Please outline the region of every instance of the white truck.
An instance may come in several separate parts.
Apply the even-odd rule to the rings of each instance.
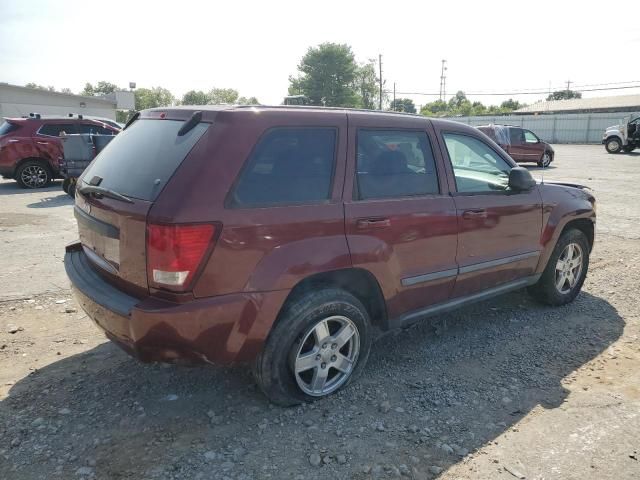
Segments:
[[[606,151],[611,154],[623,152],[629,153],[640,146],[640,116],[636,115],[626,116],[621,125],[616,125],[606,128],[602,141],[605,146]]]

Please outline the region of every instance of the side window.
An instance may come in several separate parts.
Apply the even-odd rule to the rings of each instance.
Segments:
[[[49,124],[44,124],[38,131],[39,134],[44,135],[58,137],[64,132],[66,134],[76,134],[76,129],[74,124]]]
[[[458,192],[487,192],[504,191],[508,189],[508,178],[511,166],[485,143],[473,137],[460,134],[445,133],[443,135],[448,153],[454,172]]]
[[[113,135],[112,131],[99,125],[95,124],[87,124],[83,123],[78,125],[79,133],[84,134],[94,134],[109,135]]]
[[[266,133],[259,141],[244,168],[233,192],[232,202],[234,206],[257,206],[305,203],[316,203],[328,200],[330,196],[335,160],[337,130],[333,128],[277,128]]]
[[[425,132],[389,130],[359,130],[357,141],[357,190],[359,199],[367,199],[404,197],[439,193],[438,182],[434,158],[429,140]]]
[[[525,143],[524,135],[523,134],[523,130],[519,128],[509,128],[510,139],[510,143],[513,145],[519,145]]]
[[[532,131],[524,130],[524,134],[525,142],[528,143],[532,144],[539,143],[539,140],[536,135],[531,132]]]

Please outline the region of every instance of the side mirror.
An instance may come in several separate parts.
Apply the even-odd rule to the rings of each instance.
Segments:
[[[514,191],[518,192],[531,190],[536,184],[536,182],[529,171],[523,167],[515,167],[510,170],[508,181],[508,186]]]

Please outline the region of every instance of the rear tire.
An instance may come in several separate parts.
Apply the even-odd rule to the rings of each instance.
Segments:
[[[545,304],[555,306],[563,305],[572,302],[580,291],[584,282],[588,270],[590,245],[588,239],[582,231],[575,229],[571,229],[562,233],[558,241],[542,275],[536,284],[528,288],[529,293],[537,300]]]
[[[622,148],[622,144],[621,140],[617,137],[613,137],[606,140],[605,147],[606,151],[611,154],[616,154],[621,152]]]
[[[64,192],[68,194],[69,193],[70,177],[69,179],[68,177],[64,179],[62,183],[62,188]]]
[[[43,161],[39,160],[29,160],[22,163],[16,171],[15,178],[19,185],[23,188],[28,188],[32,189],[48,187],[53,177],[50,167]]]
[[[253,372],[255,381],[270,401],[282,406],[290,406],[317,400],[333,393],[344,387],[361,373],[368,358],[372,341],[371,327],[368,312],[358,299],[346,291],[334,288],[327,288],[307,294],[285,305],[263,348],[255,362]]]

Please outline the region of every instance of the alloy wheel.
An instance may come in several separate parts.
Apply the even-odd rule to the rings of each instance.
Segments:
[[[345,316],[332,316],[324,319],[315,324],[304,334],[293,359],[292,365],[296,381],[300,389],[308,395],[318,397],[330,394],[344,384],[353,372],[360,350],[360,336],[355,323]]]
[[[22,170],[20,174],[22,183],[29,188],[38,188],[42,187],[46,185],[48,181],[48,174],[46,170],[42,166],[34,165],[30,165]]]
[[[583,268],[583,252],[581,246],[576,243],[569,243],[563,250],[556,263],[555,276],[555,285],[559,293],[566,294],[572,290],[578,282]]]

